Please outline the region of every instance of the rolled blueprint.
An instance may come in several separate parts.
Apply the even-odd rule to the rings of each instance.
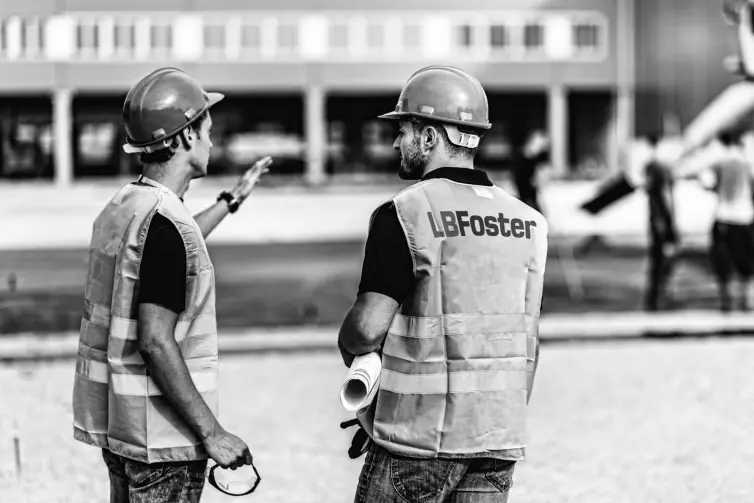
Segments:
[[[378,389],[381,370],[381,360],[378,354],[373,352],[366,355],[360,356],[355,358],[351,366],[345,382],[341,389],[341,402],[345,409],[350,412],[355,412],[369,405],[373,399]]]

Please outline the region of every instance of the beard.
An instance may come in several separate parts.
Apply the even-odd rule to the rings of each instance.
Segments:
[[[405,157],[401,156],[401,163],[399,173],[399,178],[406,180],[419,180],[422,178],[428,159],[428,155],[422,153],[420,149],[420,137],[415,137],[410,148]]]

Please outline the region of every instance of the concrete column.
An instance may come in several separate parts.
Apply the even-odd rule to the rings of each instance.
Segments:
[[[556,172],[565,172],[568,168],[568,116],[567,95],[565,87],[561,85],[553,85],[549,91],[548,116],[548,127],[551,144],[551,163]]]
[[[72,100],[73,94],[70,89],[58,89],[54,91],[53,102],[54,158],[55,182],[57,186],[65,186],[70,185],[73,179],[72,125],[73,121],[72,110]]]
[[[305,130],[306,152],[305,177],[308,183],[315,185],[323,183],[326,179],[325,167],[326,161],[326,149],[327,143],[326,130],[327,122],[325,107],[325,95],[322,86],[312,85],[306,89],[305,104]]]
[[[612,135],[610,143],[610,167],[611,171],[617,171],[619,167],[621,149],[625,147],[634,135],[634,116],[635,98],[633,90],[629,86],[623,86],[618,87],[615,100],[613,126]]]

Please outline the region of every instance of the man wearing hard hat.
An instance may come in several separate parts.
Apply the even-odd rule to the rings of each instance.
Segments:
[[[204,241],[208,234],[244,201],[270,163],[269,157],[257,162],[243,175],[232,190],[222,192],[214,205],[193,217],[182,201],[192,179],[206,176],[211,145],[211,109],[224,95],[204,92],[196,80],[176,68],[161,68],[144,77],[128,92],[122,113],[128,138],[123,150],[140,155],[143,166],[142,177],[122,188],[107,204],[94,222],[73,396],[74,438],[102,449],[109,471],[112,502],[198,502],[203,489],[207,457],[230,469],[253,462],[248,446],[239,438],[223,429],[218,420],[218,360],[214,270]]]
[[[369,437],[369,450],[358,484],[356,501],[375,503],[415,501],[507,501],[515,463],[525,457],[527,404],[532,388],[538,356],[538,323],[543,289],[548,227],[543,215],[491,183],[484,172],[474,169],[474,159],[483,131],[490,128],[487,97],[477,78],[457,68],[432,65],[413,74],[402,91],[395,110],[379,117],[396,121],[399,131],[393,147],[401,153],[400,178],[418,181],[375,210],[371,220],[358,295],[339,332],[339,347],[347,366],[355,356],[377,351],[383,360],[378,393],[369,411],[358,418]]]

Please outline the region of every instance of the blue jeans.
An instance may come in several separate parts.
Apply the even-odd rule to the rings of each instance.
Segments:
[[[195,461],[182,463],[156,463],[148,464],[132,460],[112,453],[108,449],[103,449],[103,457],[108,468],[110,480],[110,503],[199,503],[205,482],[205,472],[208,460]]]
[[[355,503],[506,503],[512,483],[512,477],[516,462],[491,459],[414,459],[395,455],[373,443],[367,454],[358,484]]]

